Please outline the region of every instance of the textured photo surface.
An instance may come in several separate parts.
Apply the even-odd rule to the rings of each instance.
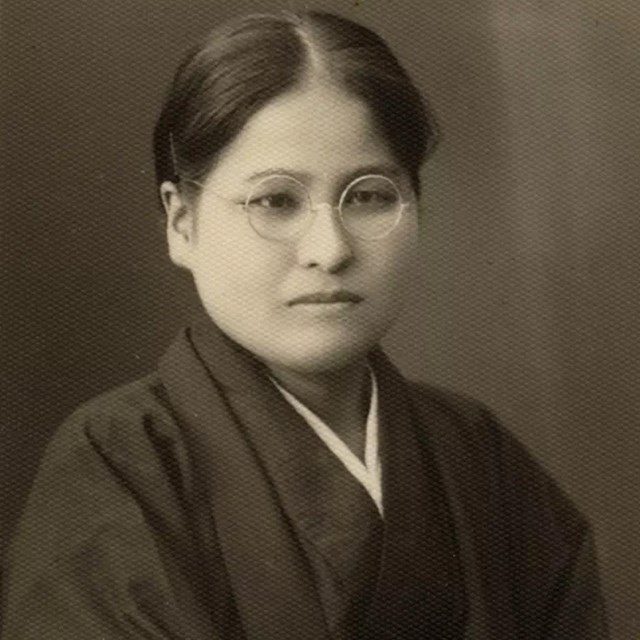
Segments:
[[[3,197],[0,203],[0,537],[3,638],[425,638],[634,638],[640,635],[640,440],[640,296],[640,216],[640,16],[635,0],[540,2],[513,0],[300,1],[118,0],[51,3],[4,0],[0,12]],[[352,46],[355,36],[343,25],[302,18],[310,11],[327,12],[363,26],[384,39],[402,70]],[[169,89],[179,64],[214,28],[220,31],[180,84]],[[289,26],[244,25],[242,33],[223,31],[249,14],[288,16]]]

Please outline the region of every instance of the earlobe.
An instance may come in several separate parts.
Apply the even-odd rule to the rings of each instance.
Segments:
[[[194,215],[192,209],[188,206],[175,183],[166,180],[160,187],[160,193],[166,216],[166,229],[169,255],[174,264],[189,269],[191,268],[191,257],[194,241]]]

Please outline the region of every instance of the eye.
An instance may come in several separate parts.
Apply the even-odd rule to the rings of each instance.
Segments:
[[[247,212],[254,216],[276,218],[294,217],[304,212],[308,207],[305,189],[295,181],[285,177],[273,177],[260,182],[249,195],[246,205]]]
[[[358,212],[362,214],[371,213],[378,213],[396,209],[399,202],[399,195],[393,184],[381,181],[367,180],[362,184],[357,184],[351,187],[345,195],[343,202],[343,208],[354,213]]]
[[[295,209],[298,205],[298,199],[291,194],[284,192],[276,193],[255,196],[249,201],[248,206],[255,209],[274,210],[282,210],[280,211]]]
[[[388,190],[358,189],[352,189],[349,193],[346,199],[348,203],[356,205],[360,204],[365,205],[381,203],[380,204],[392,202],[397,199],[394,194]]]

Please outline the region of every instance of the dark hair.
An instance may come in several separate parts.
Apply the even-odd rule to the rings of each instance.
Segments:
[[[416,193],[420,191],[419,169],[436,140],[435,126],[418,91],[385,42],[370,30],[349,20],[324,12],[309,11],[300,13],[284,12],[272,15],[255,14],[233,20],[213,30],[202,43],[189,51],[178,68],[154,131],[154,151],[157,182],[178,181],[180,177],[201,180],[211,169],[217,156],[239,133],[249,119],[269,101],[298,85],[319,69],[347,92],[362,99],[369,107],[375,124],[399,163],[409,174]]]

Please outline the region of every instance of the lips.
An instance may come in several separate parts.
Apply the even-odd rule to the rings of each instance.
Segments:
[[[354,293],[344,290],[337,290],[339,291],[318,292],[302,295],[291,300],[288,304],[291,306],[299,304],[317,304],[354,303],[358,303],[362,301],[362,297]]]

